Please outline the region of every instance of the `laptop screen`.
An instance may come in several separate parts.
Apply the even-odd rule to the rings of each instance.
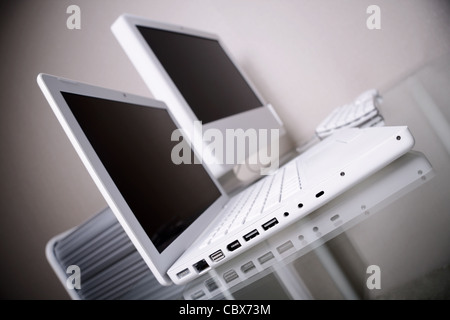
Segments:
[[[185,164],[175,165],[171,158],[172,149],[180,141],[171,141],[172,132],[177,128],[167,110],[63,92],[63,96],[87,138],[130,208],[160,254],[197,218],[213,203],[221,196],[220,191],[201,164]]]
[[[198,119],[205,124],[236,114],[260,107],[262,107],[262,103],[223,49],[217,40],[211,39],[147,27],[139,26],[137,28],[160,62]]]

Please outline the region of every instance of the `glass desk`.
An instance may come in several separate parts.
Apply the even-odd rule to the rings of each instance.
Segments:
[[[188,300],[221,299],[425,299],[450,297],[450,248],[450,196],[450,61],[449,57],[443,57],[380,93],[384,99],[380,109],[387,125],[408,125],[416,140],[414,150],[323,207],[230,261],[212,270],[185,286],[160,287],[108,208],[84,224],[55,237],[47,245],[47,257],[65,288],[67,275],[65,271],[68,265],[77,264],[83,271],[83,285],[80,290],[66,289],[73,299],[184,299]]]
[[[184,299],[231,298],[243,288],[270,274],[277,280],[289,298],[298,299],[309,299],[314,298],[297,269],[297,264],[301,264],[300,258],[312,251],[321,265],[331,278],[334,284],[344,298],[351,299],[361,298],[326,244],[327,241],[334,238],[390,204],[429,180],[435,175],[431,166],[423,154],[411,152],[329,203],[265,241],[259,244],[223,265],[219,266],[203,276],[187,285],[184,294]]]

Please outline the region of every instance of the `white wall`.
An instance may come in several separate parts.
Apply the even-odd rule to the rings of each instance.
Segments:
[[[0,249],[4,262],[1,269],[3,287],[0,295],[10,297],[66,297],[47,265],[43,253],[44,245],[50,237],[83,221],[106,205],[77,157],[38,88],[35,79],[40,71],[142,95],[151,95],[109,30],[111,24],[119,14],[126,12],[216,33],[222,37],[228,48],[266,99],[274,105],[297,144],[310,139],[316,125],[333,108],[350,100],[363,90],[374,87],[385,90],[425,63],[450,51],[450,7],[445,0],[373,0],[322,0],[318,1],[268,0],[132,0],[126,1],[92,0],[2,1],[0,28],[2,72],[0,79],[2,98],[0,111],[1,175],[0,194],[2,207]],[[66,9],[72,3],[81,7],[82,30],[67,30],[66,25]],[[372,3],[381,7],[381,30],[366,29],[367,8]],[[14,243],[15,251],[5,245]],[[41,276],[34,276],[37,269]]]

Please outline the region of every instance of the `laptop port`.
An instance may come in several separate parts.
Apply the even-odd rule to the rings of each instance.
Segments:
[[[317,199],[318,198],[322,196],[323,194],[324,196],[324,191],[321,191],[315,195]]]
[[[212,261],[217,262],[223,259],[225,256],[222,251],[223,250],[219,250],[215,252],[208,257],[210,257]]]
[[[182,272],[177,273],[177,277],[180,279],[188,275],[190,272],[188,268],[185,269],[181,271]]]
[[[209,264],[203,259],[199,261],[192,266],[197,270],[198,274],[199,273],[205,270],[209,267]]]
[[[191,295],[191,297],[193,300],[197,300],[203,297],[204,295],[205,297],[205,294],[203,290],[200,290]]]
[[[241,266],[241,270],[243,273],[247,273],[252,270],[256,268],[256,267],[252,261],[250,261]]]
[[[281,254],[289,250],[294,247],[293,243],[290,241],[288,241],[283,244],[277,247],[277,251]]]
[[[213,278],[211,278],[205,281],[205,285],[209,292],[213,292],[215,290],[219,288],[219,286]]]
[[[266,231],[271,228],[277,224],[278,224],[278,220],[275,218],[273,218],[262,225],[262,228]]]
[[[238,240],[236,240],[227,245],[227,249],[231,252],[237,249],[242,246]]]
[[[243,237],[245,241],[249,241],[250,240],[260,234],[259,233],[257,230],[258,229],[255,229],[253,230],[247,234],[243,236]]]
[[[226,283],[228,283],[238,278],[239,277],[237,273],[232,269],[224,273],[223,277]]]
[[[272,252],[269,252],[267,253],[262,256],[258,258],[258,262],[259,261],[261,265],[265,263],[274,258],[274,256]]]
[[[335,220],[339,219],[340,215],[339,217],[339,214],[337,214],[333,216],[329,219],[332,221],[336,221]]]

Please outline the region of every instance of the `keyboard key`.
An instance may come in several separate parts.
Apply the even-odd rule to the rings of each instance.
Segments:
[[[273,175],[267,177],[259,181],[232,199],[225,210],[224,218],[212,232],[202,246],[206,246],[219,240],[231,232],[254,220],[262,213],[279,204],[281,200],[288,197],[301,189],[301,181],[299,176],[298,161],[292,161],[281,168]]]

